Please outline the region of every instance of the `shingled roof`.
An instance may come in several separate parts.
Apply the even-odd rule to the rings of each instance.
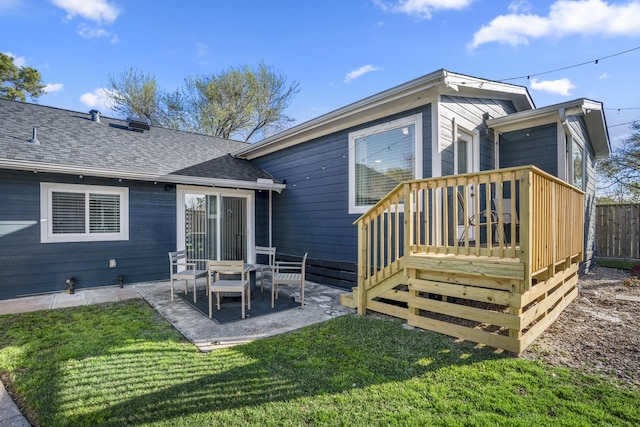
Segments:
[[[249,188],[264,188],[283,187],[269,174],[248,161],[234,158],[228,154],[245,147],[247,143],[217,138],[205,135],[155,127],[142,131],[131,129],[127,121],[101,116],[99,122],[92,120],[91,113],[83,113],[34,104],[0,99],[0,168],[62,173],[191,184],[226,186]],[[38,143],[32,142],[34,127]]]

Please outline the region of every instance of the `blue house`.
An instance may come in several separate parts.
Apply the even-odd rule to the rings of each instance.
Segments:
[[[89,114],[0,99],[0,299],[67,289],[66,281],[73,277],[76,288],[114,285],[119,283],[119,275],[127,283],[167,279],[169,274],[167,253],[187,244],[203,258],[230,258],[251,256],[255,238],[255,224],[263,225],[264,218],[256,219],[257,196],[262,192],[280,192],[286,187],[251,162],[233,157],[229,153],[245,147],[245,143],[149,126],[142,122],[130,122],[102,117],[95,110]]]
[[[235,152],[236,157],[249,160],[285,184],[287,189],[273,198],[273,243],[282,253],[299,254],[309,251],[312,258],[319,261],[315,280],[349,288],[355,281],[357,260],[357,228],[352,224],[403,179],[418,179],[462,174],[527,165],[533,165],[585,192],[584,254],[582,268],[588,268],[592,261],[595,241],[595,160],[609,156],[610,148],[602,103],[581,99],[536,109],[526,88],[440,70],[291,128],[256,144],[249,145]],[[401,177],[397,179],[384,179],[391,168]],[[378,171],[377,178],[370,171]]]
[[[594,255],[595,160],[609,156],[610,149],[602,103],[581,99],[537,109],[525,87],[439,70],[291,128],[253,145],[103,117],[97,112],[83,113],[5,100],[0,101],[0,298],[63,290],[67,279],[73,276],[77,288],[116,285],[120,275],[125,284],[169,278],[167,252],[182,247],[199,257],[255,260],[254,245],[276,245],[279,258],[295,259],[309,252],[309,280],[350,289],[358,283],[359,230],[354,223],[401,182],[490,171],[532,165],[584,192],[584,237],[579,261],[587,269]],[[461,229],[447,240],[486,243],[492,231],[472,229],[455,215]],[[463,214],[471,214],[473,204],[488,206],[489,193],[468,185],[462,193]],[[431,244],[445,241],[444,226],[455,219],[439,212],[426,227],[432,231]],[[523,207],[514,203],[513,216]],[[501,204],[501,214],[513,205]]]

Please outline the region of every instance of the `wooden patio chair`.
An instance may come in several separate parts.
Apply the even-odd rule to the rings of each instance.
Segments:
[[[275,305],[275,301],[278,297],[279,289],[279,285],[299,285],[301,288],[301,308],[304,309],[304,291],[306,272],[306,264],[307,254],[306,252],[301,262],[296,262],[276,261],[273,271],[272,280],[272,309]]]
[[[275,263],[276,247],[256,246],[255,250],[256,256],[256,265],[255,263],[256,270],[261,272],[261,292],[263,292],[264,284],[264,277],[266,273],[273,277],[273,271]],[[266,264],[258,263],[258,255],[267,262]]]
[[[170,266],[171,296],[171,301],[174,301],[174,280],[184,280],[185,294],[188,294],[188,281],[193,279],[194,287],[194,304],[196,301],[197,285],[196,283],[198,278],[205,277],[207,278],[207,293],[209,284],[208,269],[198,269],[198,263],[204,264],[209,260],[188,259],[185,249],[179,251],[169,252]]]
[[[246,267],[244,261],[239,261],[209,261],[208,268],[209,273],[213,278],[210,283],[209,294],[209,318],[212,318],[212,294],[216,292],[217,309],[220,310],[221,298],[221,293],[241,293],[242,320],[245,318],[245,303],[247,306],[247,310],[251,310],[251,295],[249,271]]]

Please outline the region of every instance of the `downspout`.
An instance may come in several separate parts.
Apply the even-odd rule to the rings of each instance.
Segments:
[[[273,192],[270,188],[269,193],[269,247],[273,247],[272,244],[272,198]]]
[[[558,111],[559,116],[561,125],[564,130],[565,136],[565,147],[564,154],[565,152],[564,165],[565,174],[564,181],[573,184],[573,182],[569,182],[569,178],[571,175],[569,171],[569,167],[570,149],[572,142],[572,134],[571,130],[568,125],[567,120],[566,109],[562,106]],[[573,181],[573,179],[570,180]]]

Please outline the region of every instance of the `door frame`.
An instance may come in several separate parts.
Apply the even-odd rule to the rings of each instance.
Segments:
[[[462,173],[476,173],[480,171],[479,139],[479,133],[470,131],[460,126],[455,123],[453,131],[454,138],[453,145],[454,156],[453,165],[453,172],[455,176]],[[466,171],[459,171],[460,146],[459,141],[464,141],[466,144],[466,156],[467,160]],[[476,202],[475,195],[476,189],[471,185],[468,192],[467,211],[472,211],[468,207],[473,207]],[[457,238],[460,239],[465,228],[468,219],[464,218],[465,224],[457,226]],[[475,229],[468,227],[468,236],[469,240],[475,240]],[[457,201],[457,196],[453,200]]]
[[[232,197],[243,197],[247,199],[247,227],[246,232],[247,258],[246,263],[255,263],[255,192],[251,190],[231,189],[215,187],[209,187],[182,185],[176,186],[176,242],[177,250],[184,250],[186,245],[185,226],[185,212],[184,208],[185,194],[190,193],[219,196]]]

